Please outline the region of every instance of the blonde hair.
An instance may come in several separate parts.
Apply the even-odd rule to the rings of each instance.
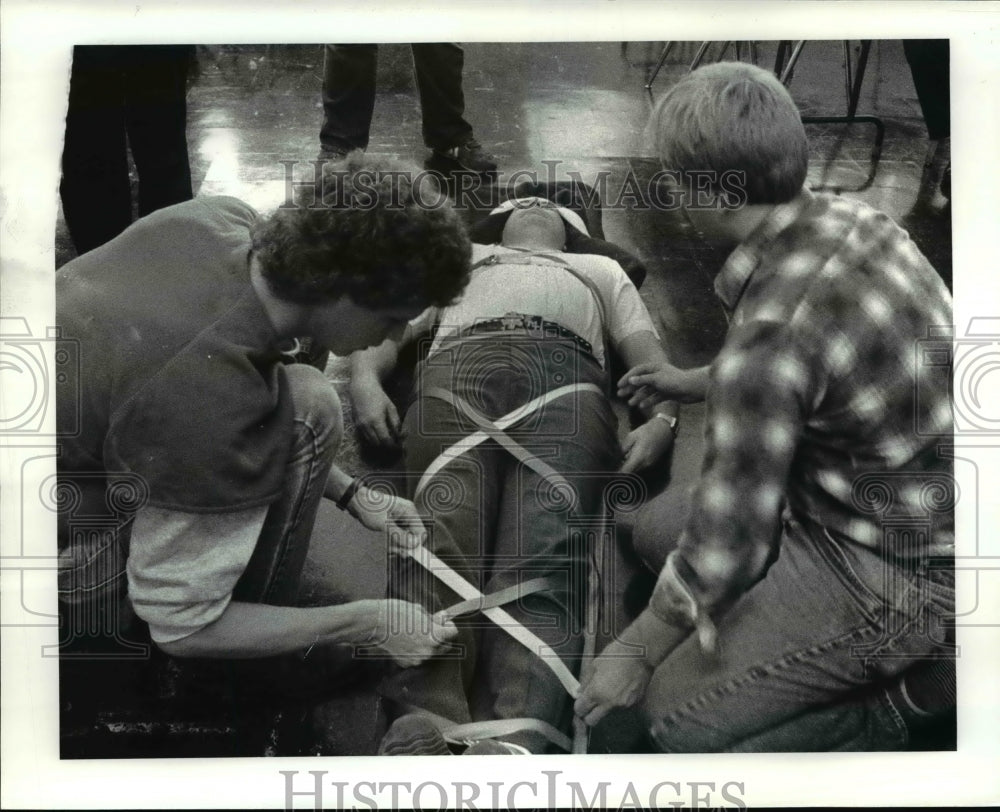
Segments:
[[[740,180],[747,204],[774,204],[787,202],[796,196],[804,185],[808,162],[807,141],[799,113],[787,89],[768,71],[746,63],[722,62],[700,68],[680,80],[659,102],[651,115],[649,132],[664,168],[686,174],[703,172],[712,173],[714,189],[732,191],[734,176]]]

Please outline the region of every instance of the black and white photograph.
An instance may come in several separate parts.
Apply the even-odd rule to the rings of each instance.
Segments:
[[[8,3],[2,8],[2,247],[3,801],[4,808],[713,808],[996,804],[998,623],[995,478],[1000,434],[1000,289],[992,267],[1000,82],[997,3],[584,3],[529,7],[267,4]]]

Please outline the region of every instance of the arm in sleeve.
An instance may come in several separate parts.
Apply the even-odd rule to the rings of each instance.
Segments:
[[[602,275],[601,289],[605,303],[607,324],[606,328],[612,345],[618,353],[622,355],[622,344],[629,336],[647,331],[660,340],[651,316],[638,291],[617,262],[605,258],[608,268],[608,273]]]
[[[780,534],[780,517],[788,475],[819,374],[813,357],[797,345],[783,325],[754,322],[733,332],[711,369],[707,402],[705,459],[688,520],[677,549],[669,555],[650,602],[650,609],[661,619],[676,625],[697,628],[703,649],[714,646],[714,629],[709,616],[727,605],[761,578],[772,560]]]
[[[140,510],[134,522],[127,567],[129,596],[137,615],[149,624],[152,638],[157,643],[168,643],[193,634],[218,619],[232,601],[232,592],[243,573],[256,546],[268,509],[266,505],[231,513],[219,514],[188,513],[146,506]]]

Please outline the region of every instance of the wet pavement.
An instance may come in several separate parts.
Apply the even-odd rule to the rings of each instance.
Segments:
[[[483,146],[497,156],[501,186],[519,172],[535,173],[540,180],[577,177],[600,188],[604,202],[604,235],[641,257],[649,272],[642,293],[672,358],[683,367],[706,363],[719,348],[726,325],[711,282],[727,251],[699,240],[677,213],[643,205],[641,192],[658,166],[644,140],[645,123],[655,100],[686,72],[699,43],[678,43],[649,91],[644,87],[665,43],[479,43],[465,45],[466,116]],[[323,46],[240,46],[198,46],[198,70],[189,90],[188,139],[195,194],[234,194],[264,212],[285,200],[288,179],[308,179],[319,148]],[[870,123],[809,124],[811,185],[868,201],[902,223],[945,279],[951,280],[951,213],[920,184],[929,143],[901,42],[874,42],[860,94],[858,114],[880,117],[886,131],[877,166],[872,159],[875,129]],[[385,567],[380,538],[347,521],[331,506],[324,506],[317,521],[307,587],[313,600],[375,597],[383,592]],[[429,154],[421,139],[419,107],[407,45],[380,47],[377,99],[368,152],[423,164]],[[335,754],[373,753],[379,721],[373,693],[363,686],[301,718],[311,731],[314,751]],[[846,110],[843,45],[840,41],[807,42],[789,87],[805,116],[841,116]],[[644,586],[641,578],[626,592],[639,571],[627,552],[618,554],[605,609],[623,624]],[[595,736],[593,750],[643,749],[641,732],[628,716],[614,720]],[[393,467],[397,462],[366,453],[349,427],[338,462],[354,473]],[[57,223],[57,267],[75,256],[63,222]],[[344,361],[333,359],[327,372],[343,395],[347,417]],[[774,43],[759,43],[759,63],[770,67],[777,47]],[[83,732],[76,744],[81,755],[99,755]],[[465,214],[472,221],[483,207],[470,205]],[[262,753],[268,746],[266,724],[261,729]],[[697,424],[697,413],[684,418]]]

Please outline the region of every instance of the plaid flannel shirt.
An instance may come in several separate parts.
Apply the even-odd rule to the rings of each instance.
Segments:
[[[950,510],[934,513],[932,531],[920,539],[892,540],[879,522],[889,508],[894,515],[927,516],[927,486],[950,489],[951,461],[938,454],[937,443],[952,431],[952,404],[946,381],[920,377],[921,395],[915,398],[920,362],[917,342],[928,337],[928,328],[951,325],[951,298],[941,279],[906,234],[890,218],[858,202],[806,193],[791,203],[778,206],[730,256],[715,280],[715,289],[731,318],[723,348],[711,366],[706,406],[706,454],[686,528],[658,580],[649,608],[672,624],[698,627],[703,647],[715,636],[710,613],[727,605],[762,577],[781,543],[793,543],[798,531],[823,539],[825,533],[877,550],[888,558],[953,553],[953,524]]]

